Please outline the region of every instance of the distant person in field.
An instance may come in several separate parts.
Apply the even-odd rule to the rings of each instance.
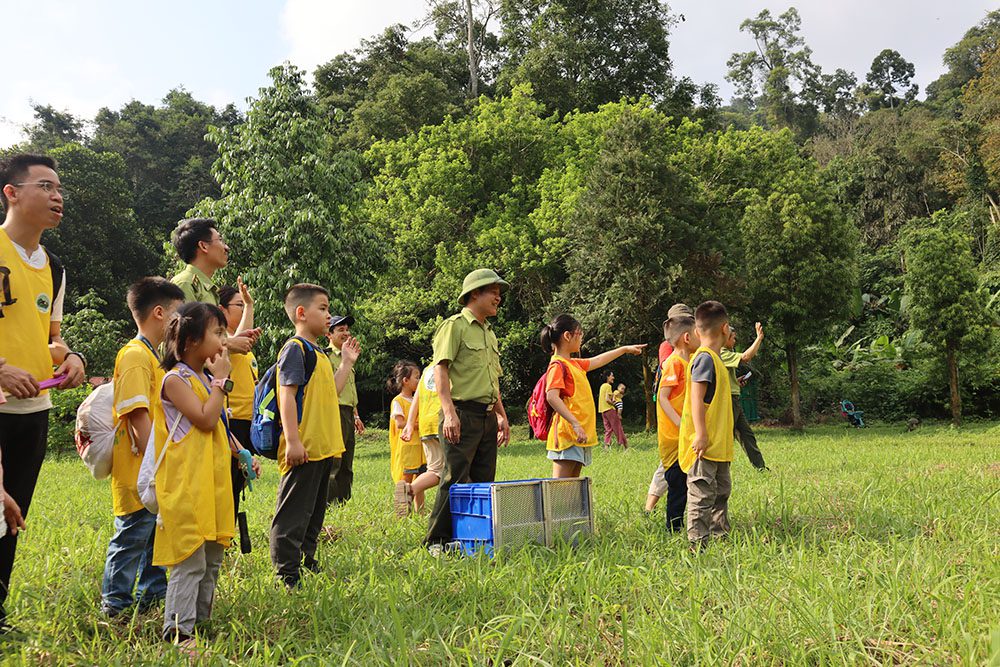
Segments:
[[[678,318],[694,318],[694,312],[690,307],[681,303],[672,306],[668,311],[668,317],[662,323],[664,340],[659,347],[658,354],[658,364],[654,379],[652,390],[654,402],[658,402],[658,394],[663,364],[674,350],[669,339],[670,322]],[[661,461],[654,472],[648,489],[644,512],[651,513],[661,498],[666,494],[668,489],[665,477],[665,470]]]
[[[161,409],[161,391],[165,373],[160,364],[159,350],[164,340],[168,323],[185,298],[179,287],[161,277],[146,277],[129,286],[126,300],[136,326],[137,335],[117,352],[113,375],[113,416],[117,428],[113,448],[110,481],[114,522],[114,533],[108,546],[101,593],[101,612],[108,617],[117,617],[137,603],[140,610],[148,610],[164,599],[167,586],[166,570],[152,565],[156,515],[147,510],[140,499],[137,485],[140,468],[153,426],[154,412]]]
[[[463,310],[443,321],[434,335],[432,364],[435,368],[435,383],[441,403],[441,434],[444,439],[445,463],[440,487],[430,518],[426,543],[431,554],[440,554],[453,539],[449,489],[455,483],[495,481],[498,446],[506,446],[510,439],[510,428],[499,387],[501,368],[498,342],[488,318],[496,316],[503,294],[510,286],[491,269],[478,269],[466,275],[458,300]]]
[[[400,435],[400,439],[405,442],[410,442],[415,430],[418,433],[426,462],[426,471],[421,474],[411,483],[403,482],[401,495],[397,485],[397,494],[410,506],[414,503],[418,494],[424,494],[428,489],[438,486],[441,479],[444,466],[444,453],[439,434],[439,424],[441,408],[440,399],[436,390],[434,366],[427,366],[421,375],[415,398],[411,406],[405,427]]]
[[[597,444],[596,413],[593,396],[586,374],[589,370],[601,368],[625,354],[640,355],[647,345],[632,345],[619,347],[590,358],[582,359],[578,357],[583,339],[581,324],[569,314],[560,314],[543,328],[540,337],[542,347],[552,354],[546,373],[546,399],[554,413],[546,444],[549,459],[553,462],[552,477],[567,478],[579,477],[583,467],[591,464],[593,447]]]
[[[761,322],[755,324],[756,337],[751,346],[741,353],[735,351],[737,334],[735,328],[731,328],[729,337],[725,346],[720,353],[720,357],[729,372],[733,406],[735,434],[753,467],[760,471],[768,470],[750,424],[744,412],[740,399],[741,389],[749,380],[749,369],[741,369],[740,367],[750,362],[758,353],[764,338],[764,332]]]
[[[612,396],[612,404],[617,411],[620,417],[622,416],[624,404],[623,401],[626,390],[626,385],[620,382]]]
[[[696,550],[706,546],[710,538],[722,538],[729,533],[728,502],[731,491],[730,469],[733,456],[733,415],[728,371],[718,356],[729,337],[729,319],[725,307],[717,301],[705,301],[695,311],[696,326],[700,345],[688,364],[687,387],[678,437],[678,459],[681,470],[687,475],[687,535],[692,548]]]
[[[614,383],[615,377],[613,372],[609,371],[604,375],[605,381],[600,387],[597,405],[597,411],[601,414],[604,430],[604,449],[610,448],[613,435],[618,445],[627,450],[627,439],[622,426],[621,417],[614,405]]]
[[[337,381],[338,389],[338,402],[345,449],[341,459],[341,464],[335,475],[331,478],[328,491],[328,499],[330,503],[344,504],[351,498],[354,473],[353,464],[356,445],[356,436],[364,434],[365,426],[358,413],[358,396],[354,366],[341,372],[343,357],[342,349],[344,344],[351,336],[351,327],[356,323],[352,315],[332,315],[329,338],[331,345],[329,356]]]
[[[41,389],[39,384],[56,376],[65,376],[57,388],[64,389],[79,386],[85,379],[85,360],[81,353],[70,350],[60,335],[66,279],[61,263],[40,244],[44,232],[58,227],[63,217],[64,191],[53,159],[47,156],[19,154],[0,160],[0,202],[6,214],[0,230],[0,357],[7,361],[0,369],[0,391],[5,397],[0,403],[0,455],[6,467],[3,508],[7,530],[0,535],[0,636],[9,630],[5,608],[19,535],[23,528],[46,451],[51,401],[48,389]]]
[[[396,363],[387,383],[388,391],[396,396],[391,400],[389,431],[390,457],[390,470],[394,488],[394,509],[398,517],[406,517],[413,508],[419,511],[423,506],[423,494],[415,495],[412,502],[405,488],[427,469],[423,449],[419,441],[415,442],[411,438],[405,440],[400,437],[406,425],[420,380],[420,368],[415,362],[403,360]]]

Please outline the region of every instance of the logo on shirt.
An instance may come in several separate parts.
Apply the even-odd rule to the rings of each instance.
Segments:
[[[429,372],[424,372],[424,385],[428,391],[432,392],[436,392],[436,383],[435,374],[433,371]]]
[[[36,307],[40,313],[48,313],[51,306],[51,300],[48,294],[42,293],[37,296],[35,303]]]

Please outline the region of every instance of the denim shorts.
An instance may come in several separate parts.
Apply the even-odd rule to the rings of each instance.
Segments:
[[[593,446],[583,447],[575,445],[561,451],[547,451],[547,458],[554,461],[571,461],[578,462],[585,466],[592,463]]]

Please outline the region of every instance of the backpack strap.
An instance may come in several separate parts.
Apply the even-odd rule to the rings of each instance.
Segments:
[[[317,364],[317,353],[316,346],[305,339],[296,335],[293,340],[297,341],[303,350],[304,356],[305,384],[309,382]]]
[[[63,283],[64,266],[60,259],[47,248],[43,246],[48,258],[52,281],[53,289],[53,293],[52,298],[54,302],[58,295]]]

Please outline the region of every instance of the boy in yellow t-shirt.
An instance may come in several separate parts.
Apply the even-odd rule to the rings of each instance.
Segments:
[[[113,373],[113,414],[117,428],[112,454],[111,483],[115,531],[109,544],[102,584],[101,612],[114,618],[137,602],[141,608],[148,608],[164,598],[167,584],[165,569],[152,565],[156,516],[144,508],[138,496],[137,483],[139,469],[152,427],[152,410],[161,404],[160,391],[164,375],[157,352],[165,334],[166,324],[176,309],[183,303],[184,295],[179,287],[161,277],[145,277],[131,285],[127,293],[127,302],[139,333],[118,352]]]
[[[701,345],[693,356],[688,366],[687,389],[679,431],[678,456],[680,467],[687,475],[687,533],[693,549],[705,546],[710,536],[721,537],[729,532],[728,501],[731,491],[730,467],[733,456],[733,415],[728,374],[719,354],[729,334],[728,314],[724,306],[715,300],[701,303],[695,313],[696,326]]]
[[[317,346],[317,338],[328,334],[330,319],[328,290],[318,285],[302,283],[292,286],[285,295],[285,311],[295,327],[296,337],[285,343],[278,360],[278,405],[282,426],[277,455],[281,477],[278,490],[277,505],[270,532],[270,557],[279,577],[289,588],[297,586],[302,566],[312,571],[319,569],[315,554],[325,515],[329,478],[335,475],[345,448],[341,427],[337,388],[330,360]],[[351,370],[360,353],[360,346],[355,339],[349,337],[342,347],[342,367]],[[307,374],[307,357],[316,358],[312,375]],[[298,388],[303,387],[300,410]]]
[[[656,403],[658,444],[663,477],[666,484],[666,525],[668,530],[677,531],[683,527],[687,493],[686,476],[678,462],[678,443],[680,422],[687,393],[687,374],[690,355],[699,347],[694,317],[682,317],[670,320],[667,330],[667,338],[674,350],[662,363]]]

